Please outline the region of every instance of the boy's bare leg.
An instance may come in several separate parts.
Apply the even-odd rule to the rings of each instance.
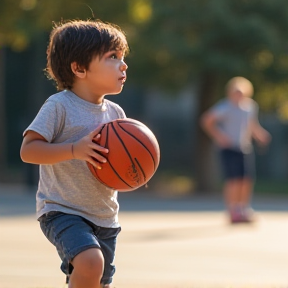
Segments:
[[[251,199],[254,183],[253,179],[245,177],[242,182],[241,199],[241,206],[242,212],[243,222],[253,222],[255,219],[254,212],[250,205],[251,201]]]
[[[229,215],[231,223],[237,223],[241,222],[241,216],[242,218],[241,211],[241,197],[242,183],[242,179],[234,178],[236,179],[232,179],[226,180],[226,181],[223,188],[224,197],[227,209],[227,211]]]
[[[223,189],[225,204],[226,202],[227,209],[230,209],[238,205],[240,200],[240,196],[242,187],[242,180],[240,179],[230,179],[225,181]]]
[[[250,178],[243,178],[242,183],[240,199],[242,205],[246,207],[250,205],[252,191],[253,189],[254,181]]]
[[[100,249],[95,248],[91,248],[80,253],[73,259],[72,264],[74,268],[69,280],[68,288],[102,288],[100,282],[103,274],[104,268],[104,258],[102,253]]]
[[[224,185],[223,191],[227,209],[229,213],[231,222],[233,223],[246,222],[252,222],[254,219],[253,211],[250,206],[251,196],[254,183],[253,179],[247,178],[242,179],[231,179],[226,181]]]

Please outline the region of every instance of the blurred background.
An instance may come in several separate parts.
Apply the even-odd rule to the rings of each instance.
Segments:
[[[38,179],[38,166],[22,163],[19,154],[23,131],[30,123],[46,99],[57,90],[52,82],[46,79],[43,71],[46,64],[46,48],[53,23],[61,20],[78,18],[83,19],[93,18],[118,24],[126,33],[132,51],[126,60],[128,67],[128,80],[121,95],[106,97],[122,106],[128,117],[137,119],[147,124],[158,138],[161,150],[161,162],[158,170],[148,186],[154,191],[162,191],[179,194],[209,194],[218,193],[221,189],[221,179],[215,147],[199,127],[199,116],[209,107],[224,96],[224,85],[232,76],[245,76],[254,83],[255,93],[254,98],[260,105],[260,123],[272,134],[273,140],[269,147],[264,150],[256,147],[257,182],[255,189],[256,193],[267,193],[282,194],[287,193],[288,181],[288,20],[288,0],[188,0],[117,0],[87,0],[83,1],[63,0],[0,0],[0,184],[23,184],[29,186],[36,186]]]

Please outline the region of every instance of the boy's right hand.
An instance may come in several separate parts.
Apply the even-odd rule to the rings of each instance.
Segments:
[[[218,146],[223,149],[228,148],[230,148],[232,146],[232,142],[230,138],[224,134],[223,135],[222,133],[217,136],[219,137],[215,137],[215,141]]]
[[[101,134],[99,134],[103,126],[102,124],[101,126],[97,127],[97,129],[93,131],[78,141],[73,143],[73,155],[75,159],[83,160],[88,162],[98,169],[101,169],[101,163],[106,163],[107,161],[105,157],[100,154],[106,154],[109,152],[107,148],[105,148],[94,142],[93,143],[93,139],[100,140]]]

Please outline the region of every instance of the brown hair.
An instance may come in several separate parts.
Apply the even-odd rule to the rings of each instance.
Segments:
[[[74,75],[71,69],[71,63],[76,62],[81,67],[88,69],[90,63],[95,56],[99,56],[100,58],[107,52],[111,50],[120,50],[124,52],[124,55],[129,52],[129,47],[124,32],[116,25],[109,23],[105,23],[99,20],[94,21],[90,20],[85,21],[81,20],[71,20],[73,21],[63,22],[55,25],[50,35],[50,40],[47,49],[47,66],[45,70],[49,79],[52,79],[56,82],[57,90],[72,89],[74,79]]]

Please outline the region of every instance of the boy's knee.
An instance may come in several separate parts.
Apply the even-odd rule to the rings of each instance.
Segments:
[[[90,276],[100,278],[102,277],[104,270],[104,258],[101,250],[97,248],[92,248],[82,252],[75,256],[75,257],[72,262],[74,269],[78,271],[77,272],[82,274],[84,276],[88,277]]]

